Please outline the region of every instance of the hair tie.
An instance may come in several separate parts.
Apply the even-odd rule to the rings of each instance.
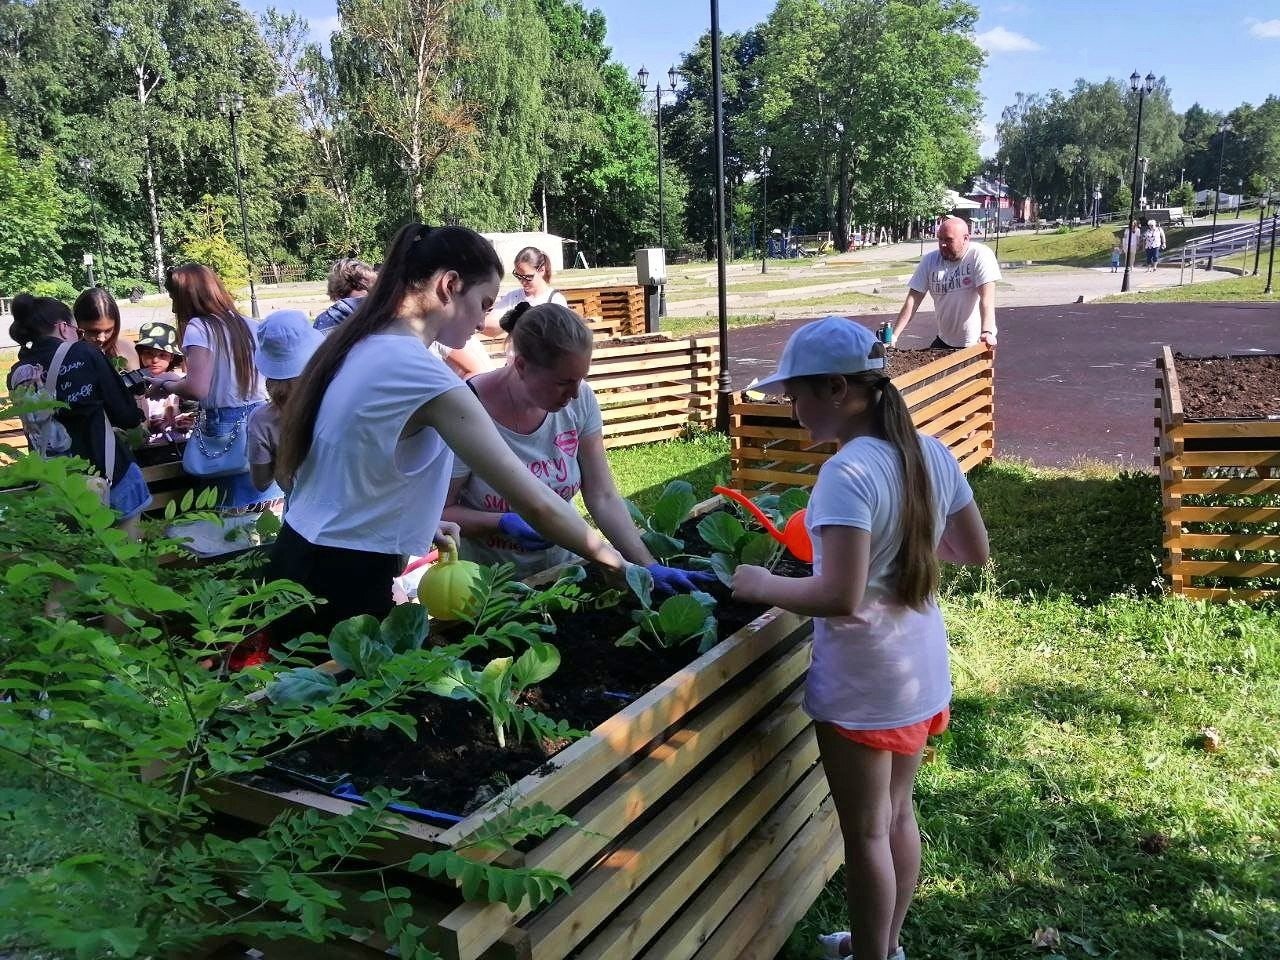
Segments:
[[[413,243],[416,243],[423,239],[431,233],[434,228],[431,226],[423,224],[425,225],[421,225],[414,238]]]

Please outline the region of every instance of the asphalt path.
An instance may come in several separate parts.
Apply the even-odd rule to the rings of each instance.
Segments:
[[[1000,339],[996,362],[996,447],[998,456],[1024,459],[1046,466],[1070,465],[1085,460],[1110,462],[1132,468],[1151,469],[1154,444],[1154,361],[1164,344],[1189,355],[1280,353],[1280,303],[1121,303],[1015,307],[999,309]],[[730,330],[731,377],[735,390],[772,370],[790,332],[806,321],[798,320]],[[936,331],[932,313],[919,313],[897,345],[906,348],[926,347]],[[873,330],[885,319],[882,314],[855,317]]]

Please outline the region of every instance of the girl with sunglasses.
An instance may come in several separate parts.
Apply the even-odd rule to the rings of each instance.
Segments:
[[[486,316],[485,333],[494,336],[502,333],[501,320],[520,303],[529,303],[530,307],[550,302],[568,307],[565,296],[551,286],[552,270],[550,259],[546,253],[537,247],[527,246],[517,253],[512,274],[520,286],[500,296]]]

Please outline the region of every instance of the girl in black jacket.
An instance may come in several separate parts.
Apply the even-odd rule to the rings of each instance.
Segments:
[[[10,373],[9,386],[13,387],[13,371],[25,364],[37,364],[47,372],[59,347],[66,341],[74,341],[65,356],[53,392],[56,399],[68,405],[52,414],[64,427],[71,441],[67,454],[88,460],[100,475],[111,478],[110,506],[118,513],[123,524],[134,520],[151,502],[148,486],[126,443],[114,443],[113,463],[107,464],[107,431],[111,426],[126,429],[139,425],[145,416],[101,350],[81,340],[70,309],[58,299],[21,294],[13,299],[10,335],[20,346],[18,362]]]

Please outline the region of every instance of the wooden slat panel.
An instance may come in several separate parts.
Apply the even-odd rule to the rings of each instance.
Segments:
[[[671,802],[675,810],[670,816],[657,818],[596,865],[585,879],[575,884],[571,894],[557,901],[528,927],[534,960],[561,960],[605,921],[633,893],[705,825],[712,821],[749,782],[749,807],[756,815],[740,832],[744,836],[817,759],[816,741],[810,722],[801,709],[803,690],[798,690],[756,728],[743,734],[730,753],[699,777],[695,784]],[[697,847],[720,856],[704,858],[711,861],[706,873],[685,890],[690,894],[718,866],[727,850],[725,837],[712,846],[699,841]],[[664,889],[663,894],[684,897],[679,890]]]
[[[1280,479],[1182,479],[1169,486],[1165,493],[1175,495],[1252,495],[1280,491]]]
[[[525,865],[571,875],[595,858],[608,843],[665,796],[702,761],[733,737],[751,717],[802,677],[810,662],[810,644],[806,642],[790,651],[750,686],[747,695],[719,702],[674,733],[574,815],[578,829],[557,831],[527,855]],[[476,960],[495,942],[497,934],[530,911],[526,904],[513,912],[504,904],[467,903],[444,918],[440,927],[456,936],[458,960]]]
[[[1218,602],[1234,601],[1257,602],[1273,599],[1280,597],[1280,590],[1265,590],[1230,588],[1207,588],[1187,586],[1179,590],[1179,594],[1190,599],[1206,600]]]
[[[958,459],[962,472],[966,473],[973,468],[991,459],[993,455],[992,449],[994,444],[987,443],[982,445],[979,449],[963,457]]]
[[[892,379],[899,390],[904,390],[930,377],[957,367],[973,365],[975,361],[981,361],[980,366],[990,366],[990,348],[984,345],[977,345],[956,351]]]
[[[1201,506],[1191,507],[1185,506],[1176,509],[1173,513],[1166,515],[1167,520],[1186,523],[1197,523],[1201,522],[1257,524],[1280,522],[1280,508],[1264,507],[1220,506]]]
[[[993,397],[993,386],[990,380],[983,378],[976,378],[960,385],[941,399],[926,406],[911,411],[912,420],[918,426],[928,422],[958,406],[976,395],[980,395],[990,404]]]
[[[1185,438],[1230,439],[1265,437],[1280,437],[1280,421],[1258,420],[1230,420],[1214,422],[1202,421],[1186,421],[1180,427],[1181,435]]]
[[[1172,467],[1246,467],[1250,468],[1267,467],[1280,467],[1280,451],[1184,451],[1173,458]]]
[[[750,468],[739,468],[735,467],[732,471],[732,476],[735,482],[741,481],[800,486],[812,486],[816,483],[817,475],[816,469],[808,473],[798,470],[794,472],[778,471]]]

